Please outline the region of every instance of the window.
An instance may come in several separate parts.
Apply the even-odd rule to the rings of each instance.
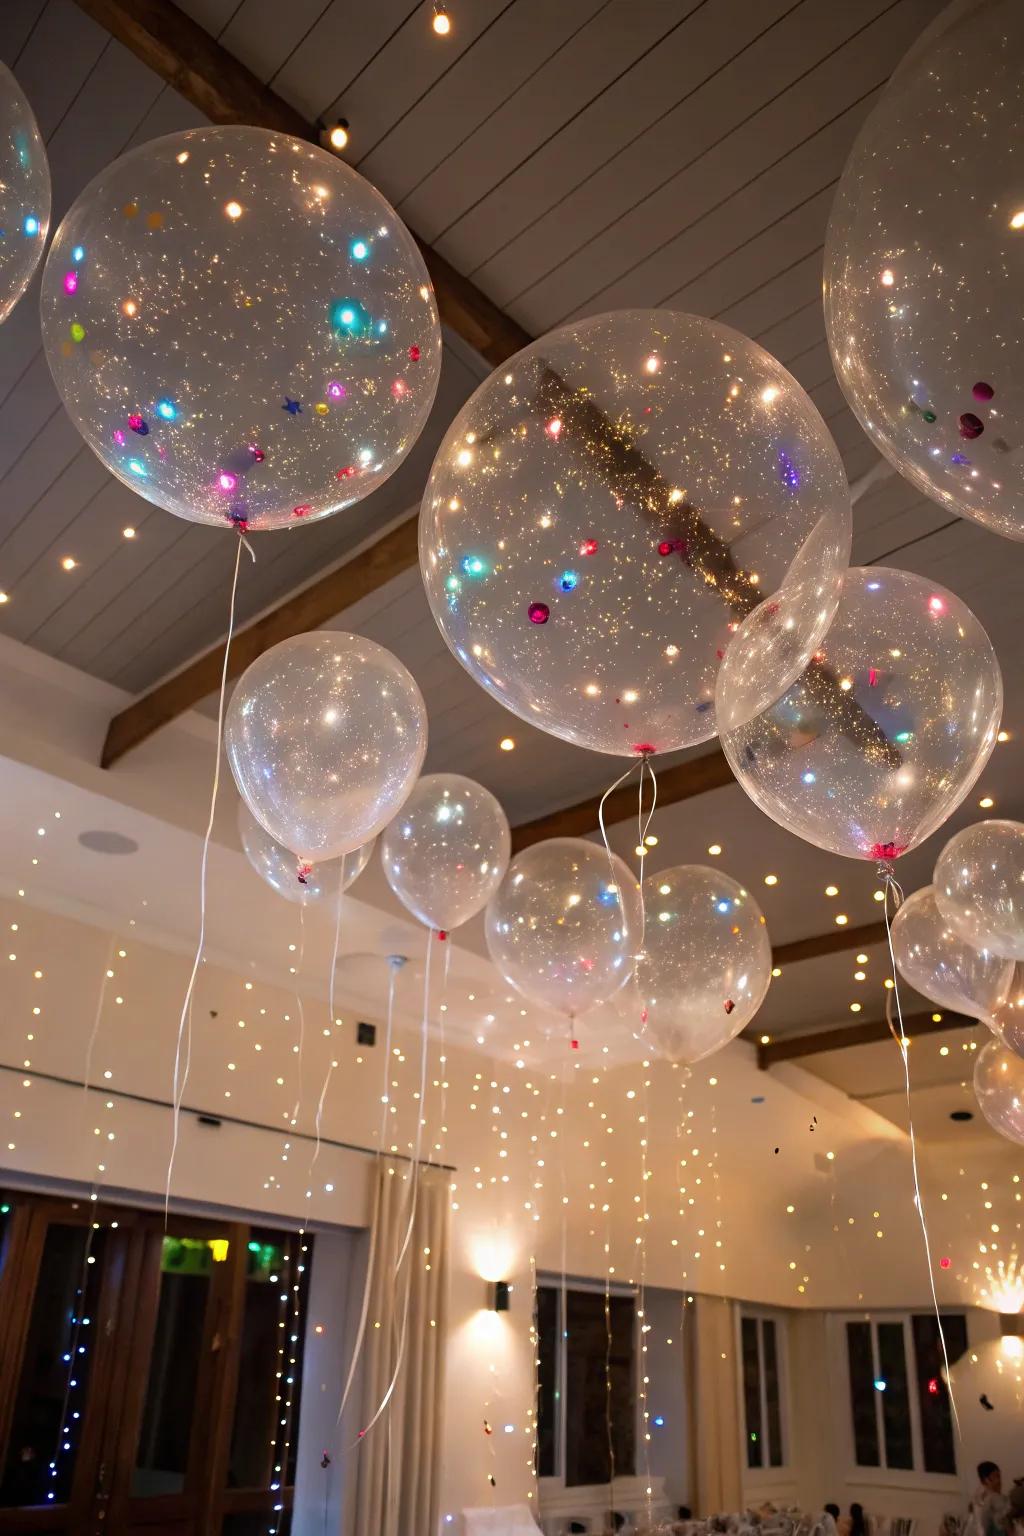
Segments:
[[[637,1397],[636,1388],[636,1316],[634,1295],[619,1291],[608,1294],[598,1289],[567,1288],[549,1283],[540,1285],[537,1292],[538,1374],[538,1476],[561,1480],[566,1487],[606,1484],[614,1477],[635,1474]]]
[[[786,1462],[783,1423],[783,1397],[781,1351],[784,1320],[770,1314],[744,1314],[740,1321],[740,1336],[747,1467],[751,1469],[781,1468]]]
[[[932,1313],[846,1320],[845,1329],[854,1457],[856,1465],[898,1472],[919,1472],[955,1476],[957,1471],[949,1394],[942,1373],[942,1348],[937,1320]],[[963,1314],[944,1315],[942,1321],[951,1366],[967,1347],[966,1319]]]

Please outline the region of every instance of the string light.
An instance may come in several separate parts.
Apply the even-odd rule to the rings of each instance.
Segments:
[[[432,20],[433,31],[440,36],[448,36],[451,31],[451,18],[447,10],[442,5],[435,5]]]

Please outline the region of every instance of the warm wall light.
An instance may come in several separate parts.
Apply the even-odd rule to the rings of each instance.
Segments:
[[[490,1309],[496,1312],[506,1312],[510,1310],[510,1297],[512,1286],[508,1281],[498,1280],[489,1288],[490,1298]]]

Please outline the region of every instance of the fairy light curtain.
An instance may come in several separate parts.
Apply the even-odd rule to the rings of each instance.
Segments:
[[[442,1443],[450,1230],[448,1176],[443,1170],[420,1168],[417,1190],[410,1164],[381,1164],[375,1199],[375,1233],[370,1281],[370,1305],[363,1366],[362,1400],[357,1425],[355,1412],[346,1416],[346,1442],[366,1430],[358,1446],[354,1536],[433,1536],[438,1526]],[[416,1199],[411,1238],[400,1268],[398,1260],[406,1244],[412,1200]],[[380,1413],[392,1383],[393,1393]]]
[[[740,1509],[743,1503],[740,1458],[740,1431],[738,1413],[738,1360],[735,1303],[725,1298],[695,1295],[684,1308],[685,1373],[689,1440],[691,1502],[697,1515]]]

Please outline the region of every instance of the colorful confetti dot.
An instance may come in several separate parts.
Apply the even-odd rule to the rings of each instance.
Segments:
[[[325,402],[317,402],[314,407],[314,410],[317,415],[323,416],[328,414],[329,408]]]
[[[974,440],[984,432],[984,424],[978,416],[971,412],[960,415],[959,424],[960,435],[968,440]]]
[[[990,401],[994,397],[995,391],[992,385],[983,381],[978,381],[973,385],[972,392],[974,398],[979,401],[984,402]]]
[[[131,414],[128,419],[128,426],[132,431],[141,436],[148,435],[149,429],[148,425],[144,418],[139,414]]]
[[[124,205],[122,209],[123,216],[130,219],[136,217],[138,213],[138,205],[132,201]]]
[[[72,295],[77,291],[78,283],[78,274],[74,271],[68,271],[65,275],[63,281],[64,290],[67,294]]]
[[[255,463],[259,464],[264,462],[266,456],[264,449],[254,444],[250,446],[250,453]]]
[[[164,215],[158,211],[153,211],[147,217],[147,225],[150,230],[158,230],[164,226]]]
[[[550,615],[550,611],[548,605],[541,602],[532,602],[528,608],[528,615],[530,622],[536,625],[542,625],[547,623]]]
[[[85,328],[78,322],[73,322],[69,328],[69,333],[73,341],[77,343],[81,342],[85,336]]]
[[[598,551],[599,545],[597,540],[593,538],[588,538],[581,543],[580,548],[580,554],[583,556],[590,556],[594,554]]]
[[[408,355],[411,361],[415,362],[420,360],[421,356],[421,350],[419,346],[413,343],[408,349]]]

